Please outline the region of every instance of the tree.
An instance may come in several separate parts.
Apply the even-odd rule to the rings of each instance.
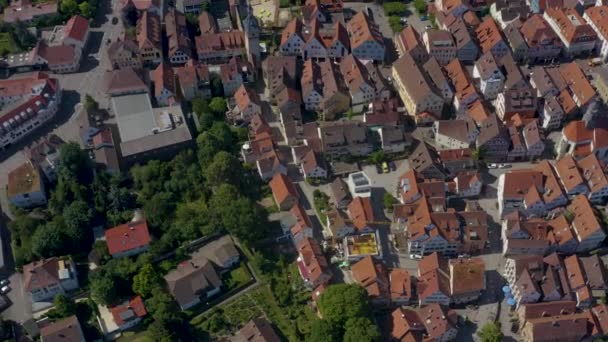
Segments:
[[[65,224],[63,218],[60,216],[56,216],[53,220],[39,227],[34,233],[31,240],[32,252],[39,257],[44,258],[55,256],[60,256],[65,254],[64,251],[69,250],[71,245],[69,237],[65,234],[64,229]]]
[[[226,101],[224,98],[220,97],[214,97],[209,104],[209,108],[214,114],[223,116],[227,110],[227,106]]]
[[[53,302],[54,306],[52,310],[49,311],[47,315],[51,318],[55,319],[59,319],[71,316],[76,314],[77,308],[76,303],[72,299],[68,297],[63,294],[59,294],[54,298]]]
[[[102,270],[92,274],[89,278],[89,284],[91,297],[97,304],[104,305],[109,305],[115,302],[117,298],[116,290],[112,276],[106,271],[102,269]]]
[[[225,96],[224,95],[224,90],[222,81],[220,77],[216,75],[212,75],[211,80],[211,90],[212,96],[221,97]]]
[[[92,96],[86,93],[84,103],[84,108],[88,111],[90,112],[99,110],[98,109],[98,104]],[[84,2],[79,5],[86,3]]]
[[[372,153],[369,158],[372,163],[378,165],[385,161],[386,159],[386,155],[385,157],[384,151],[380,150]]]
[[[219,143],[222,150],[227,151],[231,151],[235,149],[234,133],[226,123],[222,121],[218,121],[213,123],[212,127],[210,128],[209,133],[216,137]]]
[[[204,132],[197,137],[197,154],[199,162],[201,167],[205,168],[212,162],[213,158],[222,148],[222,144],[217,137],[209,132]]]
[[[367,292],[363,288],[358,285],[352,284],[338,284],[334,285],[330,285],[320,297],[318,306],[322,316],[336,326],[344,327],[345,322],[352,318],[365,317],[369,311],[369,306]]]
[[[313,321],[311,327],[310,332],[306,339],[306,342],[340,342],[340,329],[332,325],[329,321],[322,319],[318,319]]]
[[[78,9],[78,3],[74,0],[62,0],[60,3],[60,11],[64,14],[66,15],[71,16],[77,13]]]
[[[426,13],[427,9],[427,5],[425,0],[415,0],[414,2],[414,6],[416,10],[416,11],[419,15],[423,15]]]
[[[407,9],[406,5],[400,2],[387,2],[382,5],[384,6],[383,7],[384,11],[387,16],[401,16],[405,14],[407,10]]]
[[[156,272],[151,264],[145,264],[140,270],[133,278],[133,291],[137,294],[145,298],[149,297],[152,293],[155,288],[159,287],[161,282],[160,277]]]
[[[221,151],[215,155],[212,162],[206,167],[204,174],[209,186],[216,187],[224,183],[238,185],[240,179],[243,175],[242,167],[238,159],[233,155],[225,151]]]
[[[82,16],[89,19],[93,17],[93,10],[91,5],[86,1],[83,2],[78,5],[78,7],[79,11]]]
[[[69,204],[63,211],[63,216],[65,223],[65,233],[72,241],[72,245],[77,248],[81,247],[81,243],[89,230],[89,224],[93,216],[93,213],[88,204],[82,200],[78,200]]]
[[[393,211],[393,207],[397,202],[397,201],[394,196],[387,192],[385,192],[383,196],[383,200],[385,209],[389,212],[391,212]]]
[[[69,178],[78,180],[83,184],[90,182],[90,164],[88,155],[80,147],[80,145],[74,142],[70,142],[60,146],[58,162],[59,161],[58,173],[60,178],[69,179]]]
[[[346,342],[379,342],[381,339],[381,335],[377,327],[369,318],[365,317],[350,318],[345,324],[345,331],[343,341]]]
[[[501,329],[500,322],[489,322],[482,327],[477,333],[482,342],[499,342],[503,340],[503,335]]]
[[[144,202],[143,209],[145,213],[147,219],[150,224],[155,227],[161,227],[166,225],[171,219],[173,215],[175,206],[173,196],[168,192],[159,192]]]

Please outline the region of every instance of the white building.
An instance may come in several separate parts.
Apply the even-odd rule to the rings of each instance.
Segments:
[[[350,193],[355,197],[371,197],[371,183],[370,179],[365,172],[361,171],[359,172],[351,173],[348,177],[346,182],[348,186]]]
[[[594,30],[598,37],[598,42],[597,46],[599,47],[600,55],[603,61],[606,62],[608,61],[608,5],[604,4],[603,6],[599,4],[594,7],[590,7],[585,10],[583,17],[587,22]],[[602,0],[598,0],[599,3]]]
[[[45,191],[44,183],[42,179],[40,170],[28,161],[8,173],[8,182],[6,188],[8,200],[15,206],[19,208],[30,208],[47,204],[47,199]]]

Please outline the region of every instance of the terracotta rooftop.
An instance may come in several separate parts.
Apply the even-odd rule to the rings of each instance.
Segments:
[[[290,196],[298,198],[299,196],[297,191],[292,180],[287,176],[281,173],[277,173],[271,180],[269,183],[271,189],[274,197],[278,204],[282,203],[286,199]]]
[[[358,229],[363,229],[371,223],[375,222],[376,220],[374,216],[373,209],[370,198],[354,197],[350,204],[348,205],[348,209],[349,215],[354,225]]]
[[[148,230],[147,221],[137,221],[135,222],[131,222],[108,229],[105,232],[105,237],[109,253],[112,255],[149,245],[151,241],[151,237]]]
[[[561,36],[570,44],[587,41],[596,40],[597,36],[593,29],[578,13],[575,9],[567,9],[550,7],[545,10],[546,15],[553,19],[561,33]]]
[[[587,105],[590,101],[594,99],[596,95],[596,91],[590,83],[585,74],[578,64],[575,61],[561,66],[559,70],[562,76],[566,81],[573,95],[576,99],[577,104],[581,107]]]
[[[588,237],[597,232],[603,232],[601,224],[596,216],[593,208],[585,195],[579,195],[573,199],[567,210],[574,214],[574,218],[572,222],[572,225],[578,237],[579,241],[583,241]]]
[[[131,320],[144,317],[147,313],[142,297],[137,296],[122,304],[115,306],[110,309],[115,323],[119,326],[121,326]]]
[[[588,7],[585,11],[585,13],[593,24],[599,33],[603,38],[603,40],[608,40],[608,7],[605,2],[603,6],[594,6]]]
[[[368,16],[364,11],[360,11],[352,17],[350,21],[347,24],[347,29],[350,34],[350,44],[353,49],[368,41],[374,41],[381,45],[379,46],[384,46],[384,42],[382,34],[375,23]]]

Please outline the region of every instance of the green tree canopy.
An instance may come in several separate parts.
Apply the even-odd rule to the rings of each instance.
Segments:
[[[377,327],[369,318],[365,317],[350,318],[345,324],[345,331],[343,341],[346,342],[377,342],[381,341],[381,335]]]
[[[63,211],[63,216],[65,223],[65,233],[72,241],[72,246],[79,248],[90,230],[89,224],[93,216],[93,213],[88,204],[82,200],[78,200],[69,204]]]
[[[161,282],[161,278],[156,272],[151,264],[145,264],[140,270],[133,278],[133,291],[137,294],[145,298],[149,297],[154,289],[160,286]]]
[[[340,337],[341,329],[334,326],[328,321],[323,319],[318,319],[313,321],[311,327],[310,332],[306,339],[306,342],[340,342]]]
[[[78,10],[78,3],[74,0],[61,0],[60,5],[60,11],[64,14],[71,16],[76,14]]]
[[[221,97],[214,97],[209,104],[209,108],[214,114],[223,116],[227,110],[227,104],[225,99]]]
[[[91,297],[97,304],[104,305],[109,305],[114,303],[117,299],[117,295],[115,286],[114,281],[111,275],[103,270],[93,273],[89,278],[89,284]]]
[[[53,301],[54,307],[49,311],[47,315],[51,318],[55,319],[59,319],[71,316],[76,314],[77,308],[76,304],[73,299],[68,297],[63,294],[60,294],[55,297]]]
[[[500,323],[496,322],[491,322],[485,324],[477,333],[482,342],[501,342],[503,339],[503,335],[501,329]]]
[[[243,176],[242,166],[239,160],[233,155],[224,151],[219,151],[214,157],[211,163],[206,167],[205,176],[209,186],[216,187],[224,183],[236,185],[239,184],[240,180]]]
[[[352,318],[365,317],[369,312],[369,305],[366,291],[361,286],[353,284],[337,284],[330,285],[320,297],[318,307],[323,317],[336,326],[343,327],[348,320]]]
[[[69,237],[64,233],[65,223],[62,216],[55,216],[53,220],[37,228],[32,237],[31,243],[32,247],[32,252],[39,257],[44,258],[55,256],[60,256],[66,254],[67,250],[70,250],[72,245]]]

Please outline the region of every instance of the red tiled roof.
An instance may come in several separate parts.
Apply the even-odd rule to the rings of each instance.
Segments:
[[[114,320],[117,325],[121,326],[125,324],[125,318],[127,321],[135,318],[139,318],[144,317],[147,313],[143,300],[140,296],[136,296],[129,301],[117,306],[112,307],[110,310],[112,314]],[[127,315],[133,317],[131,318],[127,318]],[[131,314],[127,313],[131,310]]]
[[[81,16],[77,15],[70,18],[64,27],[64,39],[69,37],[73,39],[84,43],[85,37],[87,33],[89,28],[89,24],[88,20]]]
[[[118,227],[111,228],[105,231],[105,237],[109,252],[112,255],[149,245],[151,240],[151,237],[148,230],[147,221],[143,221],[131,222],[117,226]]]

